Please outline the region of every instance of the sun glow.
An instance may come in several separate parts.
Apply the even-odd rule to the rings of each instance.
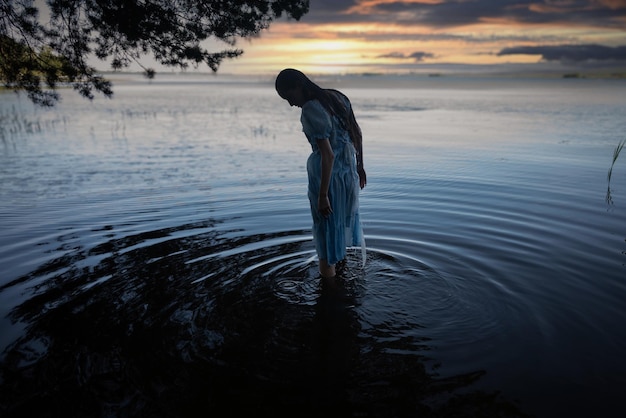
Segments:
[[[518,46],[557,45],[576,43],[593,43],[618,46],[626,44],[626,32],[615,27],[607,28],[585,26],[578,24],[567,24],[564,20],[528,22],[513,19],[510,15],[485,16],[475,21],[461,21],[456,24],[435,27],[430,21],[426,24],[410,24],[389,18],[368,16],[366,11],[389,1],[385,0],[365,0],[342,13],[344,22],[329,22],[310,23],[305,20],[298,22],[275,22],[268,31],[262,33],[260,37],[240,43],[245,55],[236,60],[224,62],[220,71],[250,73],[274,73],[285,67],[296,67],[303,70],[326,73],[365,72],[423,72],[436,67],[456,65],[474,66],[506,64],[530,64],[542,61],[541,55],[522,54],[518,55],[499,55],[503,49]],[[442,0],[412,0],[408,3],[438,5]]]

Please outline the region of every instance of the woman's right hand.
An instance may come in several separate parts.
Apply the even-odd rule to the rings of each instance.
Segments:
[[[328,217],[332,212],[332,208],[328,197],[329,196],[320,194],[318,198],[318,210],[321,215],[325,217]]]
[[[367,183],[367,178],[366,173],[363,167],[358,167],[357,170],[359,178],[360,188],[363,189]]]

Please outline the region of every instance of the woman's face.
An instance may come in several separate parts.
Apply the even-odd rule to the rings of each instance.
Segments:
[[[302,107],[306,101],[302,87],[293,87],[293,88],[285,90],[279,92],[280,97],[288,101],[291,106]]]

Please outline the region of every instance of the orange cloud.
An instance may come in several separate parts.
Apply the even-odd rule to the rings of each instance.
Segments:
[[[528,64],[541,61],[541,54],[499,54],[507,48],[513,48],[584,44],[595,44],[615,47],[626,44],[626,26],[618,24],[619,19],[626,19],[626,0],[550,1],[537,0],[530,6],[526,0],[501,2],[490,0],[477,0],[470,2],[455,2],[440,0],[364,0],[355,2],[339,0],[333,3],[312,1],[310,16],[300,22],[277,21],[261,36],[242,46],[245,52],[241,59],[223,64],[224,71],[274,72],[286,66],[294,66],[319,72],[404,71],[426,71],[434,65],[468,65]]]

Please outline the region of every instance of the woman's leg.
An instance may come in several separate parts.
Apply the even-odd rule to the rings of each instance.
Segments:
[[[335,276],[336,275],[335,266],[336,265],[332,265],[328,264],[326,260],[320,259],[319,267],[322,277],[327,278],[331,278]]]

